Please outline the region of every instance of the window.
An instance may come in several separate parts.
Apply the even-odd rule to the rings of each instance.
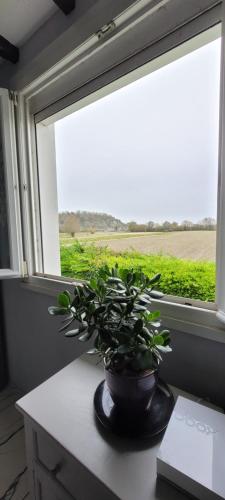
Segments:
[[[181,297],[187,302],[194,300],[215,303],[216,273],[216,229],[217,207],[219,121],[220,55],[221,42],[218,27],[205,33],[147,64],[123,78],[93,94],[37,125],[37,136],[44,273],[84,279],[104,265],[117,263],[123,267],[140,268],[150,276],[159,271],[162,275],[160,287],[167,295]]]
[[[225,213],[224,136],[225,102],[223,93],[225,74],[223,50],[220,63],[220,39],[224,26],[224,10],[221,4],[211,0],[182,3],[170,0],[162,10],[160,1],[140,0],[111,22],[109,31],[104,27],[100,37],[96,33],[48,71],[20,92],[16,109],[21,188],[21,200],[25,256],[28,272],[28,286],[47,293],[61,289],[77,278],[87,277],[90,270],[106,261],[113,263],[117,258],[121,265],[141,266],[145,272],[162,271],[161,287],[167,294],[160,303],[162,315],[168,327],[222,341],[225,319],[225,234],[223,227]],[[104,189],[100,190],[96,180],[100,175]],[[174,90],[178,80],[184,83],[186,91],[182,92],[182,84]],[[146,195],[149,185],[153,196]],[[102,106],[108,113],[100,115]],[[143,88],[148,96],[145,103]],[[222,90],[219,103],[219,84]],[[86,194],[93,187],[91,197]],[[194,154],[189,145],[194,143]],[[103,133],[105,143],[99,139]],[[110,140],[107,130],[115,140]],[[159,308],[157,300],[153,307]],[[115,178],[120,180],[115,187]]]

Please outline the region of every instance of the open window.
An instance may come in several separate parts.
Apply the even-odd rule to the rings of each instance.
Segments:
[[[225,317],[225,243],[224,220],[225,216],[224,133],[225,106],[224,91],[225,68],[224,63],[224,5],[208,1],[202,3],[194,2],[183,3],[170,0],[162,10],[160,1],[140,0],[85,40],[64,58],[20,92],[17,114],[24,250],[28,273],[25,286],[43,293],[55,293],[73,280],[86,278],[106,263],[142,268],[148,274],[162,272],[161,288],[165,294],[162,301],[153,302],[153,307],[160,308],[167,327],[223,341]]]
[[[218,175],[219,116],[220,62],[221,39],[220,25],[208,30],[148,63],[81,99],[77,99],[72,105],[36,124],[39,187],[43,257],[42,270],[44,274],[80,279],[85,279],[102,266],[118,263],[122,267],[140,268],[150,276],[159,271],[162,275],[160,287],[169,298],[187,304],[207,303],[207,307],[212,307],[216,300],[216,243]]]

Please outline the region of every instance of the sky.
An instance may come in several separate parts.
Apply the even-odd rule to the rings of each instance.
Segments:
[[[181,222],[184,218],[196,222],[205,217],[216,217],[218,156],[219,101],[220,39],[210,43],[109,95],[62,119],[55,123],[58,206],[59,211],[72,211],[85,210],[110,214],[124,222],[134,220],[141,223],[151,220],[159,223],[165,220]]]

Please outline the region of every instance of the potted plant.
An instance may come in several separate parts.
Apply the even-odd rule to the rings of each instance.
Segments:
[[[89,281],[74,285],[74,296],[66,290],[58,295],[58,305],[49,307],[49,314],[54,315],[64,315],[65,319],[60,330],[68,338],[77,337],[79,341],[84,342],[93,338],[93,347],[87,353],[95,354],[104,361],[106,382],[113,401],[122,411],[142,412],[150,405],[157,381],[159,363],[162,361],[162,354],[171,352],[169,330],[159,330],[160,324],[160,311],[150,312],[151,298],[161,298],[163,294],[153,289],[160,279],[160,273],[150,279],[140,271],[120,269],[116,265],[111,271],[106,265]],[[69,328],[75,322],[75,329]]]

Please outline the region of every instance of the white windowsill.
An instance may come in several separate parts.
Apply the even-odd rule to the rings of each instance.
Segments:
[[[174,302],[169,302],[167,298],[160,300],[152,300],[152,309],[155,310],[159,309],[161,313],[163,324],[170,329],[182,332],[218,342],[225,343],[225,319],[221,318],[221,314],[214,309],[212,304],[212,309],[181,304]],[[25,290],[47,295],[55,298],[60,291],[67,289],[72,291],[75,280],[69,280],[68,278],[52,279],[46,277],[32,276],[21,281],[21,285]]]
[[[13,271],[15,270],[7,269],[0,269],[0,280],[3,279],[13,278],[20,277],[20,276],[19,272]]]

